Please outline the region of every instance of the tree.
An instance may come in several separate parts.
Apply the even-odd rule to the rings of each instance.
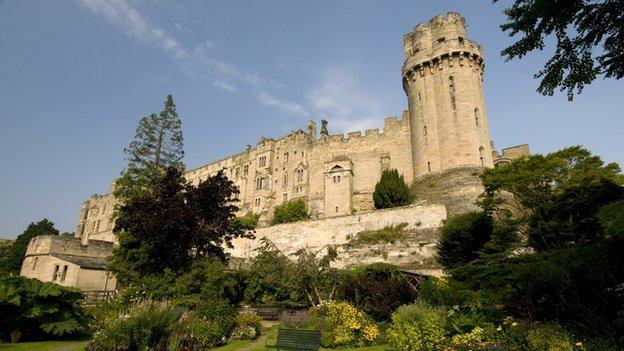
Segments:
[[[537,90],[544,95],[552,95],[557,88],[567,92],[568,99],[572,100],[575,92],[580,94],[584,86],[591,83],[600,75],[609,78],[621,79],[624,75],[624,1],[620,0],[514,0],[513,5],[503,11],[509,20],[500,27],[504,31],[509,32],[509,36],[513,37],[521,33],[520,39],[502,51],[502,55],[509,60],[522,57],[528,53],[537,50],[542,50],[546,47],[545,40],[554,34],[556,41],[555,53],[534,77],[542,79]]]
[[[238,209],[234,204],[237,200],[238,188],[220,172],[195,187],[186,183],[180,170],[170,167],[164,175],[155,180],[150,191],[131,198],[120,207],[114,231],[118,234],[119,246],[113,252],[111,268],[123,284],[151,274],[162,274],[168,270],[174,272],[184,272],[194,260],[209,257],[218,257],[224,262],[227,258],[223,247],[231,247],[231,239],[238,237],[254,238],[250,233],[246,232],[234,218]]]
[[[59,231],[55,228],[53,223],[47,219],[44,219],[36,223],[30,223],[25,231],[15,239],[5,255],[0,258],[0,272],[19,274],[21,267],[28,245],[32,238],[44,235],[59,235]]]
[[[407,277],[400,271],[398,267],[391,264],[383,263],[373,263],[373,264],[358,266],[348,272],[340,285],[339,292],[339,296],[378,320],[388,321],[391,315],[399,306],[414,302],[418,293],[418,283],[416,279]]]
[[[164,108],[159,114],[153,113],[140,119],[133,141],[124,150],[127,156],[128,163],[127,167],[115,184],[115,197],[126,199],[146,191],[150,184],[169,167],[182,168],[182,159],[184,155],[183,146],[183,136],[181,128],[181,121],[177,113],[173,99],[171,95],[167,95]]]
[[[496,218],[514,226],[520,237],[528,239],[529,245],[535,249],[542,250],[572,242],[584,242],[600,237],[600,227],[595,217],[599,208],[610,202],[618,200],[623,192],[621,186],[624,182],[619,166],[614,163],[605,164],[600,158],[587,150],[575,145],[546,155],[533,155],[515,160],[507,165],[484,171],[481,176],[485,190],[481,200],[481,205],[485,211]]]
[[[308,215],[306,203],[301,199],[296,199],[284,203],[275,207],[274,211],[274,215],[273,219],[272,224],[288,223],[303,220],[308,218]]]
[[[373,196],[374,204],[376,209],[390,208],[409,204],[411,200],[411,195],[410,190],[405,181],[403,176],[399,174],[395,168],[390,170],[383,170],[380,181],[376,184]]]
[[[328,245],[316,251],[311,251],[307,249],[301,249],[294,254],[296,258],[294,270],[295,274],[294,276],[296,285],[304,289],[310,305],[315,306],[320,305],[326,301],[331,301],[333,297],[339,282],[339,273],[336,269],[331,267],[331,263],[337,259],[338,253],[335,247]]]
[[[605,235],[609,237],[615,237],[624,238],[624,200],[620,200],[609,204],[602,207],[597,213],[597,217],[603,227]]]
[[[437,247],[438,260],[447,271],[466,264],[477,258],[479,252],[490,239],[492,237],[493,227],[492,218],[485,213],[479,212],[470,212],[453,216],[444,221],[441,231],[440,237]]]

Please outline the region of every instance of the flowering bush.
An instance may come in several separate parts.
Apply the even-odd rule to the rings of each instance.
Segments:
[[[254,313],[242,313],[236,316],[235,321],[236,326],[232,334],[232,339],[243,340],[250,340],[255,338],[260,335],[261,331],[261,318]]]
[[[427,351],[434,350],[445,341],[445,329],[446,315],[444,310],[432,307],[420,302],[399,307],[392,315],[392,323],[387,332],[387,338],[391,345],[398,351]]]
[[[376,340],[379,335],[379,331],[377,327],[370,317],[346,302],[328,302],[324,304],[311,309],[310,313],[317,327],[321,332],[321,346],[326,347],[349,346],[369,344]]]
[[[94,333],[92,342],[88,345],[87,350],[92,351],[127,350],[152,350],[165,351],[178,349],[176,345],[170,345],[178,331],[178,321],[182,312],[167,302],[155,302],[147,300],[132,305],[128,310],[114,316],[110,316],[100,323],[104,327]]]
[[[312,321],[311,318],[312,318],[307,310],[290,311],[286,310],[280,315],[279,319],[282,324],[287,327],[296,329],[299,328],[305,328],[309,327]]]

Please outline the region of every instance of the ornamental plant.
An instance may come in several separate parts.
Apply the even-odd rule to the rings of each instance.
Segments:
[[[294,222],[307,219],[309,217],[308,215],[306,203],[301,199],[296,199],[284,203],[275,207],[274,212],[274,217],[271,224],[277,224]]]
[[[384,170],[380,180],[376,185],[373,195],[374,204],[376,209],[392,208],[393,207],[404,206],[410,203],[411,199],[411,193],[409,188],[405,182],[403,175],[400,175],[396,169],[389,170]]]
[[[421,302],[399,307],[392,315],[392,323],[387,332],[387,339],[396,351],[431,351],[435,350],[445,342],[445,331],[446,315],[444,310],[440,308],[435,308]]]
[[[85,330],[87,325],[87,316],[81,304],[83,296],[78,289],[18,276],[12,275],[0,276],[0,339],[16,342],[21,338],[26,339],[34,339],[42,337],[61,336],[67,336],[74,335]]]
[[[311,309],[310,313],[315,321],[316,326],[321,332],[321,345],[324,347],[355,346],[361,346],[370,344],[376,340],[379,335],[379,331],[376,325],[370,317],[363,312],[346,302],[328,302]]]

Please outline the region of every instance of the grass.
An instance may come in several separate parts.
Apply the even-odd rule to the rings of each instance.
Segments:
[[[370,244],[389,243],[393,244],[399,241],[404,241],[407,235],[406,228],[408,224],[406,223],[402,223],[394,226],[387,226],[381,229],[377,230],[372,230],[362,231],[357,234],[353,241],[356,244]]]
[[[53,341],[31,342],[25,342],[13,344],[0,344],[0,351],[55,351],[59,350],[66,351],[82,351],[88,342],[88,340],[72,340],[70,341]]]

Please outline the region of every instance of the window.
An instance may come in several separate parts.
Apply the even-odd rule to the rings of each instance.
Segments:
[[[254,201],[254,205],[257,207],[259,207],[261,203],[261,199],[259,198],[255,198]]]
[[[287,163],[289,158],[289,154],[288,152],[284,153],[283,162],[283,163]]]
[[[335,183],[339,183],[341,180],[341,175],[336,175],[334,176],[333,177],[333,182]]]
[[[243,174],[244,176],[248,175],[249,169],[249,165],[244,165],[243,168]]]
[[[283,202],[287,202],[288,200],[288,195],[289,194],[285,193],[283,195]]]
[[[60,279],[60,282],[64,282],[65,280],[68,268],[68,267],[69,266],[65,265],[64,264],[63,269]]]
[[[426,136],[427,134],[427,128],[425,125],[424,128],[423,134]]]
[[[235,179],[238,179],[240,175],[240,170],[237,166],[237,168],[235,168]]]
[[[59,271],[59,265],[55,265],[54,271],[52,279],[53,282],[57,280]]]
[[[262,177],[257,177],[256,180],[256,190],[261,190],[263,188],[264,178]]]
[[[35,270],[39,259],[39,257],[35,257],[33,261],[32,268],[33,272]]]
[[[438,43],[442,43],[445,42],[445,37],[440,37],[442,38],[438,38],[437,41]]]
[[[287,187],[288,183],[288,175],[286,172],[283,176],[283,187]]]
[[[474,114],[475,122],[476,126],[479,126],[479,110],[476,106],[474,110]]]
[[[339,209],[339,208],[337,205],[335,208],[335,213],[338,213]]]
[[[303,181],[304,171],[303,169],[298,169],[296,172],[297,182],[301,182]]]
[[[449,88],[450,100],[451,106],[454,111],[456,110],[456,90],[455,86],[454,77],[453,76],[449,76]]]
[[[481,147],[479,147],[479,154],[480,162],[481,166],[484,166],[484,149],[481,145]]]
[[[431,167],[430,162],[427,162],[428,170],[430,173],[431,171]]]
[[[418,92],[418,100],[421,101],[422,101],[421,94],[422,93]]]
[[[458,37],[458,39],[459,45],[464,46],[464,38],[460,37]]]
[[[259,167],[263,167],[266,166],[266,156],[263,156],[259,158]]]

